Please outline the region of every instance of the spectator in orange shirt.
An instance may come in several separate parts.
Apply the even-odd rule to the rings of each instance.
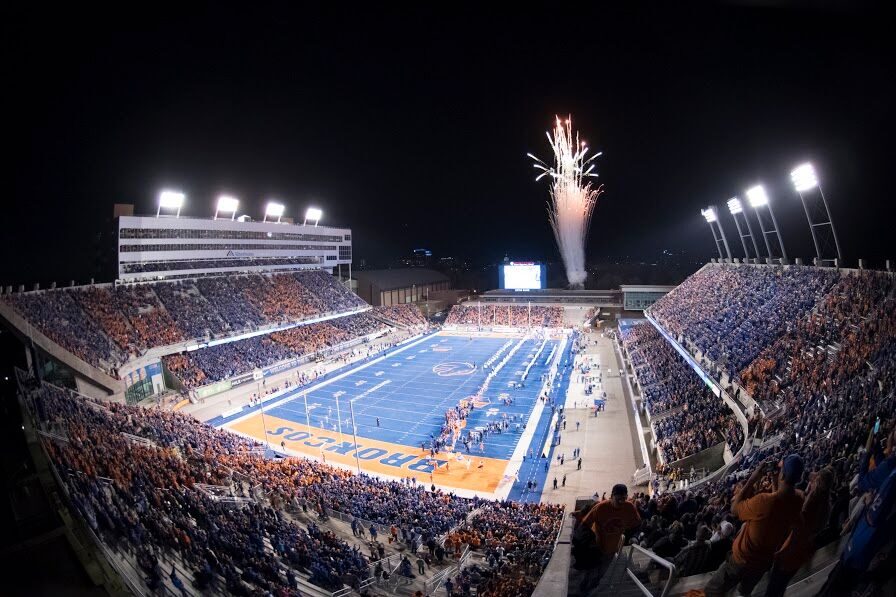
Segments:
[[[738,584],[740,593],[748,597],[755,586],[772,564],[776,553],[793,530],[802,527],[803,498],[794,487],[802,478],[804,465],[800,456],[792,453],[781,461],[775,491],[753,495],[755,485],[774,464],[771,460],[758,465],[745,484],[735,495],[732,501],[732,511],[744,523],[736,538],[726,561],[717,570],[704,589],[706,597],[722,597]]]
[[[583,590],[595,586],[611,561],[613,556],[617,551],[624,533],[639,526],[641,522],[640,516],[633,503],[628,501],[628,488],[623,484],[617,484],[612,489],[610,499],[602,501],[594,505],[584,516],[579,519],[580,524],[590,528],[594,534],[599,555],[599,560],[595,574],[587,574],[583,581]],[[572,515],[578,517],[575,511]]]
[[[812,475],[802,511],[804,525],[794,530],[776,554],[766,591],[766,597],[779,597],[784,595],[788,582],[793,576],[811,557],[815,550],[815,536],[825,528],[830,512],[830,493],[834,483],[834,473],[827,467]]]

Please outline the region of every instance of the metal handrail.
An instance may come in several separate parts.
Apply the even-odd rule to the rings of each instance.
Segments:
[[[460,572],[462,568],[472,557],[472,551],[469,545],[466,545],[460,557],[454,565],[450,565],[437,573],[430,579],[424,582],[424,588],[426,593],[431,593],[437,590],[440,586],[443,579],[451,573],[456,574]]]
[[[631,562],[631,554],[636,550],[646,556],[651,560],[661,566],[669,570],[669,576],[659,597],[666,597],[676,577],[676,567],[673,563],[638,545],[629,545],[628,557],[628,561]],[[652,597],[652,594],[636,577],[630,568],[626,567],[626,571],[629,576],[647,597]]]
[[[565,505],[563,506],[562,515],[560,519],[560,522],[558,530],[553,543],[552,553],[556,548],[564,528],[564,522],[566,519],[566,514],[567,514]]]

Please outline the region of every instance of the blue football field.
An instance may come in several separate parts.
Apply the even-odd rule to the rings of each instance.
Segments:
[[[474,393],[483,384],[487,373],[482,367],[485,362],[507,344],[498,361],[518,343],[519,339],[435,335],[407,348],[392,351],[380,361],[357,365],[332,381],[312,385],[305,398],[303,389],[297,389],[287,401],[280,400],[264,409],[267,415],[333,432],[352,433],[349,403],[352,399],[357,437],[419,448],[439,433],[446,411]],[[512,415],[522,415],[522,422],[527,421],[542,386],[541,376],[546,373],[557,342],[551,339],[542,347],[542,340],[529,339],[525,341],[493,379],[484,395],[485,405],[474,410],[467,420],[465,432]],[[512,426],[509,432],[491,435],[486,439],[484,453],[474,446],[473,455],[506,460],[511,457],[521,434]],[[517,385],[527,367],[529,372],[522,388]],[[513,405],[503,405],[502,398],[513,398]]]

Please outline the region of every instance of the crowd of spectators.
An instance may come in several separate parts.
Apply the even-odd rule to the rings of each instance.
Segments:
[[[143,344],[128,319],[116,306],[111,297],[108,289],[92,286],[70,294],[91,319],[99,324],[100,329],[128,355],[138,355],[143,349]]]
[[[52,459],[70,475],[63,476],[75,506],[91,527],[113,546],[139,552],[152,570],[160,553],[178,555],[194,574],[194,583],[221,582],[230,593],[248,594],[253,587],[265,590],[294,590],[290,569],[299,569],[314,583],[329,589],[367,577],[367,563],[359,551],[311,524],[304,529],[287,512],[337,510],[349,516],[397,528],[394,534],[413,538],[414,544],[435,546],[435,538],[464,523],[463,530],[447,536],[446,549],[465,542],[484,552],[490,567],[479,575],[481,595],[529,595],[549,558],[562,520],[563,507],[543,504],[521,504],[461,498],[408,481],[382,481],[305,459],[267,459],[257,456],[258,443],[201,424],[188,415],[119,404],[102,404],[45,384],[35,406],[39,419],[53,423],[53,429],[64,432],[68,441],[48,444]],[[263,500],[237,507],[218,503],[198,483],[227,488],[227,495],[242,496],[246,493],[240,479],[248,479],[263,490]],[[134,444],[124,433],[146,439],[152,444]],[[466,521],[473,510],[477,515]]]
[[[18,293],[3,297],[18,313],[50,339],[90,364],[99,368],[111,371],[125,358],[121,348],[114,344],[76,302],[71,292],[63,290],[54,290],[38,293]]]
[[[620,328],[620,337],[634,368],[644,399],[644,408],[650,413],[657,447],[666,463],[671,463],[711,447],[723,441],[727,443],[733,454],[743,445],[744,433],[734,414],[721,398],[715,396],[685,360],[651,323],[644,322]]]
[[[410,304],[405,305],[381,306],[373,308],[377,315],[391,322],[402,325],[411,326],[418,326],[425,325],[426,321],[421,311],[417,306]]]
[[[315,296],[321,300],[321,310],[328,312],[350,310],[366,306],[365,302],[358,296],[349,290],[334,276],[319,270],[311,270],[293,274],[296,279]]]
[[[202,295],[191,281],[154,284],[153,288],[156,294],[165,306],[168,312],[188,338],[204,338],[208,336],[215,337],[222,335],[229,328],[216,311]]]
[[[882,273],[864,271],[861,275],[850,274],[844,275],[818,305],[814,311],[792,325],[786,334],[764,349],[756,359],[740,373],[740,379],[747,391],[759,402],[786,401],[786,396],[796,393],[820,394],[830,392],[829,388],[843,383],[893,337],[894,327],[893,277]]]
[[[164,364],[168,371],[181,381],[184,387],[188,389],[200,387],[210,382],[203,370],[197,366],[183,354],[174,354],[163,357]]]
[[[280,322],[301,320],[321,312],[322,301],[313,296],[293,275],[277,275],[264,278],[264,283],[249,286],[246,290],[246,295],[265,316],[269,322]]]
[[[387,325],[365,312],[321,322],[298,326],[266,335],[261,335],[204,348],[194,351],[163,357],[163,361],[168,370],[178,377],[187,389],[192,389],[201,385],[226,379],[258,369],[264,369],[282,361],[299,358],[332,348],[342,343],[387,329]]]
[[[187,389],[192,389],[189,380],[200,379],[207,383],[219,381],[252,371],[258,368],[265,368],[276,363],[291,358],[293,354],[287,346],[272,340],[270,335],[262,335],[224,344],[217,345],[178,355],[168,355],[163,357],[163,362],[170,371],[175,372],[169,365],[173,357],[180,357],[186,360],[186,367],[181,368],[185,375],[179,379]],[[177,362],[183,366],[182,361]]]
[[[653,421],[657,446],[662,451],[665,463],[671,463],[711,447],[721,442],[727,442],[732,453],[736,453],[743,443],[744,438],[743,429],[734,416],[733,412],[722,399],[716,396],[705,386],[701,391],[691,396],[680,410],[667,416]]]
[[[196,285],[199,291],[208,301],[232,330],[238,332],[257,328],[265,323],[264,317],[252,302],[245,297],[246,287],[254,284],[259,285],[264,283],[264,278],[254,275],[252,276],[228,276],[200,278],[196,280]]]
[[[184,334],[161,303],[151,285],[136,285],[130,286],[120,285],[109,290],[110,297],[114,304],[128,319],[138,338],[142,350],[152,347],[171,345],[186,339]]]
[[[111,545],[136,554],[147,575],[147,585],[157,581],[158,556],[162,554],[180,558],[193,574],[195,588],[241,595],[268,593],[299,595],[293,570],[304,572],[311,582],[333,591],[349,578],[362,579],[368,577],[368,563],[359,550],[312,524],[302,527],[284,512],[262,502],[251,501],[238,505],[219,501],[199,487],[199,482],[228,488],[236,497],[245,493],[245,488],[234,481],[235,470],[221,465],[220,455],[230,456],[229,464],[250,463],[257,458],[251,455],[256,444],[203,426],[186,416],[119,405],[103,407],[69,396],[65,391],[47,386],[36,409],[47,419],[64,426],[67,441],[47,443],[51,458],[67,475],[62,475],[72,502],[91,528]],[[136,434],[157,444],[134,444],[124,433]]]
[[[450,552],[459,550],[462,545],[469,545],[472,550],[482,551],[489,566],[489,572],[478,587],[477,594],[497,597],[509,595],[527,597],[532,594],[539,578],[550,559],[563,519],[564,508],[558,505],[534,503],[519,503],[507,501],[483,503],[479,508],[478,514],[469,522],[447,536],[444,547]]]
[[[685,338],[733,376],[747,365],[767,346],[786,331],[789,324],[800,319],[816,305],[841,275],[836,270],[798,266],[782,267],[721,264],[709,264],[648,309],[648,313],[676,337]]]
[[[702,381],[687,364],[682,357],[654,326],[646,322],[621,328],[619,336],[635,370],[637,379],[642,391],[645,407],[652,417],[661,416],[664,412],[680,407],[686,403],[689,397],[699,395],[705,386]]]
[[[637,509],[641,522],[627,534],[628,541],[641,545],[675,564],[678,576],[708,573],[718,569],[716,585],[733,572],[727,562],[735,551],[744,560],[753,560],[754,569],[735,569],[738,581],[746,573],[749,584],[755,584],[765,573],[769,573],[769,595],[782,595],[787,581],[819,548],[837,540],[852,529],[871,505],[881,485],[880,478],[873,484],[869,470],[869,461],[877,463],[883,476],[892,475],[894,455],[892,444],[896,435],[896,419],[884,419],[876,435],[870,419],[848,421],[833,442],[823,434],[813,434],[811,441],[797,440],[794,434],[780,444],[756,451],[741,459],[720,479],[688,491],[636,493],[631,501]],[[742,507],[737,504],[758,495],[761,501],[772,500],[772,495],[782,490],[784,463],[797,456],[801,463],[796,472],[791,471],[789,484],[802,505],[796,512],[774,506],[759,513],[758,506]],[[775,536],[765,529],[761,539],[763,556],[749,555],[749,545],[757,537],[743,538],[745,523],[766,519],[776,526]],[[864,412],[892,416],[894,400],[892,395]],[[864,565],[871,565],[874,555],[865,553]],[[587,569],[587,553],[577,557]],[[878,533],[893,533],[882,524]],[[706,595],[721,594],[707,587]],[[742,545],[739,552],[735,544],[739,539]],[[873,541],[887,542],[878,535]]]
[[[311,264],[319,263],[319,257],[276,257],[274,258],[240,258],[218,259],[171,261],[141,262],[130,262],[122,264],[124,273],[148,273],[164,271],[225,268],[248,267],[266,267],[278,265],[288,265]]]
[[[773,414],[763,418],[760,432],[769,442],[754,444],[754,450],[734,462],[721,478],[685,491],[668,493],[655,483],[653,497],[640,493],[633,498],[643,522],[629,538],[677,564],[682,576],[717,570],[705,593],[717,596],[740,581],[744,592],[768,572],[770,596],[782,594],[788,580],[815,550],[877,517],[881,500],[888,500],[892,509],[893,492],[882,481],[893,476],[893,444],[896,433],[896,285],[892,274],[811,269],[813,276],[802,277],[807,293],[815,294],[821,286],[827,291],[809,308],[779,326],[764,327],[763,342],[741,354],[757,353],[739,372],[744,388]],[[697,321],[704,317],[717,324],[726,318],[712,319],[716,310],[732,314],[748,305],[766,305],[770,300],[742,295],[754,293],[766,298],[769,275],[781,276],[779,268],[769,268],[773,275],[752,267],[709,266],[697,274],[699,284],[689,279],[652,313],[674,333],[686,339],[704,338],[707,327]],[[893,530],[880,523],[866,527],[860,539],[851,539],[823,594],[836,595],[844,587],[843,574],[854,581],[877,582],[887,569],[867,545],[882,547]],[[802,300],[792,285],[770,280],[790,300]],[[733,327],[731,339],[715,327],[723,346],[743,338]],[[780,310],[786,301],[776,297],[770,303]]]
[[[523,327],[548,327],[552,328],[563,327],[563,309],[559,306],[500,305],[488,304],[479,306],[459,305],[453,306],[445,322],[448,325],[471,325],[485,327],[500,326]]]
[[[479,500],[469,500],[439,491],[427,491],[423,485],[401,481],[383,481],[309,460],[296,458],[282,460],[246,459],[238,454],[219,457],[219,462],[240,471],[261,483],[274,502],[300,507],[304,504],[314,509],[334,509],[347,515],[383,525],[393,525],[407,532],[417,528],[422,536],[444,533],[461,521],[479,504]]]
[[[52,340],[89,363],[111,372],[129,359],[150,349],[196,339],[214,338],[324,314],[343,312],[362,307],[366,304],[331,275],[320,270],[265,275],[257,274],[200,278],[196,281],[162,282],[129,285],[101,286],[9,295],[3,299]]]

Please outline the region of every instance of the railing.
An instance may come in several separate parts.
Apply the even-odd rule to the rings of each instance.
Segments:
[[[556,535],[553,542],[553,546],[552,553],[556,548],[559,542],[564,526],[564,522],[562,522],[566,520],[566,508],[564,505],[562,512],[561,521]]]
[[[38,429],[38,433],[43,436],[53,439],[57,441],[68,443],[69,441],[68,437],[64,435],[60,435],[60,434],[42,430],[43,429]]]
[[[463,567],[469,561],[472,556],[471,547],[467,545],[461,555],[456,564],[446,567],[424,583],[424,594],[433,594],[441,587],[446,576],[459,573]]]
[[[652,476],[651,471],[649,466],[645,466],[638,469],[633,473],[632,480],[633,485],[637,486],[642,485],[648,483]]]
[[[373,522],[368,520],[341,512],[337,510],[328,508],[327,511],[327,515],[336,519],[350,524],[353,519],[357,518],[359,524],[366,530],[373,526],[377,529],[378,534],[389,535],[391,531],[391,526]]]
[[[647,588],[630,568],[632,561],[632,555],[635,553],[645,556],[653,563],[665,568],[669,571],[669,575],[659,596],[657,597],[666,597],[676,577],[676,568],[674,564],[637,545],[630,545],[628,551],[626,558],[626,572],[630,580],[648,597],[653,597],[653,593]]]
[[[623,375],[630,397],[630,402],[637,427],[637,433],[641,450],[643,465],[647,468],[648,474],[652,473],[652,468],[650,462],[650,451],[647,446],[644,436],[643,428],[633,388],[630,381],[629,375]],[[631,359],[627,351],[618,338],[613,341],[615,351],[624,368],[627,369]],[[632,367],[635,380],[638,384],[637,377],[634,373],[634,367]],[[643,402],[643,389],[642,391],[642,404]],[[648,424],[650,423],[648,414]]]
[[[621,547],[625,538],[620,538],[619,547],[610,564],[601,576],[598,586],[588,589],[588,597],[595,597],[610,594],[629,595],[633,592],[640,593],[646,597],[667,597],[676,577],[676,567],[672,563],[637,545],[631,545],[626,549]],[[642,579],[657,567],[668,569],[668,577],[663,584],[659,594],[654,593],[662,582],[661,578],[654,582],[645,581],[654,586],[648,587]]]

